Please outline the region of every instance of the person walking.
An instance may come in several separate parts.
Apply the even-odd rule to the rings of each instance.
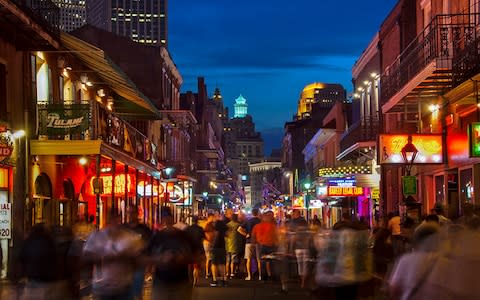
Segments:
[[[387,227],[390,231],[393,250],[394,258],[397,258],[402,254],[403,250],[403,239],[401,229],[401,219],[398,212],[392,213],[394,212],[392,212],[388,214],[389,221],[388,222],[388,227]]]
[[[226,286],[227,282],[226,273],[226,252],[225,237],[228,230],[227,223],[229,222],[232,215],[232,210],[226,210],[224,218],[223,219],[220,215],[214,223],[215,232],[215,236],[214,240],[212,244],[212,281],[210,286],[214,287],[219,285]]]
[[[245,223],[238,227],[237,231],[246,238],[245,250],[245,254],[244,258],[246,259],[246,266],[247,276],[244,280],[252,280],[252,259],[256,259],[258,271],[260,268],[260,261],[258,248],[255,242],[252,238],[252,232],[254,227],[261,222],[259,215],[259,210],[255,208],[252,211],[252,217],[245,222]]]
[[[259,245],[260,249],[259,280],[262,280],[262,262],[266,263],[265,264],[267,276],[266,279],[269,280],[272,278],[271,260],[274,253],[278,244],[278,235],[274,215],[272,211],[268,211],[263,214],[261,223],[257,224],[253,229],[252,236],[256,243]]]
[[[93,232],[88,239],[83,250],[84,259],[93,263],[94,267],[92,283],[92,292],[94,297],[101,300],[109,300],[114,299],[125,300],[129,300],[133,299],[132,288],[137,260],[144,246],[141,236],[121,224],[121,216],[116,215],[111,216],[106,227],[98,231]]]
[[[163,228],[155,232],[148,247],[148,255],[145,259],[146,262],[153,265],[154,269],[152,296],[152,300],[191,300],[193,291],[193,287],[189,280],[189,265],[196,263],[194,255],[195,251],[195,246],[193,241],[187,232],[174,227],[174,220],[172,214],[169,210],[162,211],[162,222]]]
[[[212,257],[213,243],[215,239],[215,235],[216,235],[214,224],[215,220],[214,215],[213,213],[209,213],[207,219],[204,229],[205,239],[203,240],[203,244],[205,255],[205,278],[208,279],[212,274],[211,269],[212,261]]]
[[[303,288],[305,287],[305,283],[308,275],[308,265],[310,258],[310,247],[312,244],[311,238],[312,238],[311,234],[308,229],[308,224],[306,220],[301,216],[299,210],[294,210],[293,214],[293,218],[290,223],[290,232],[292,248],[295,254],[296,259],[297,263],[298,272],[301,282],[300,286]]]
[[[204,229],[200,226],[198,224],[199,219],[198,216],[192,216],[192,224],[186,230],[194,244],[194,257],[195,261],[192,265],[193,286],[196,286],[200,278],[200,267],[201,263],[205,260],[205,252],[203,246],[203,242],[205,239],[205,234]]]
[[[238,233],[238,229],[240,225],[238,221],[238,215],[233,214],[231,220],[227,224],[228,230],[225,239],[227,256],[226,259],[226,269],[227,275],[230,279],[234,278],[238,271],[239,262],[239,255],[241,251],[242,243],[242,236]]]
[[[51,231],[46,228],[44,224],[36,224],[32,229],[22,246],[19,259],[23,275],[27,280],[24,290],[20,298],[22,300],[50,300],[48,299],[56,300],[67,299],[71,297],[68,290],[68,286],[61,279],[59,275],[62,263],[59,263],[57,255],[57,248],[55,239]]]

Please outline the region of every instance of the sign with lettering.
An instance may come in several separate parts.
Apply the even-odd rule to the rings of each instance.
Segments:
[[[374,199],[379,199],[380,197],[380,189],[378,188],[373,188],[371,191],[371,198]]]
[[[38,109],[39,115],[39,131],[40,135],[48,135],[46,136],[56,135],[79,134],[88,129],[88,124],[90,109],[89,104],[48,104]]]
[[[125,188],[127,188],[127,193],[130,193],[132,185],[132,179],[129,174],[125,177],[125,174],[119,174],[115,176],[114,183],[112,180],[112,176],[102,176],[98,179],[102,182],[97,184],[98,180],[94,177],[92,177],[90,182],[92,190],[96,193],[106,195],[112,195],[112,188],[114,188],[114,195],[121,195],[125,194]],[[127,187],[125,184],[125,178],[127,179]]]
[[[363,195],[363,189],[362,187],[350,186],[329,186],[328,189],[328,195],[330,196],[337,197],[354,196],[358,196]]]
[[[0,239],[10,239],[11,237],[11,203],[0,203]]]
[[[412,143],[418,151],[413,164],[434,164],[443,163],[443,144],[441,135],[429,134],[412,134]],[[408,142],[409,134],[381,134],[379,137],[379,148],[380,164],[403,164],[407,163],[402,156],[402,150]]]

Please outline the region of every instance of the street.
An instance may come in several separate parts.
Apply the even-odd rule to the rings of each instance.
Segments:
[[[237,299],[241,296],[243,300],[275,299],[280,300],[285,299],[314,299],[309,294],[307,290],[303,290],[299,288],[299,283],[292,281],[289,285],[289,291],[285,294],[280,292],[280,285],[278,282],[268,283],[256,281],[247,281],[239,279],[234,279],[229,281],[229,286],[225,287],[210,287],[209,282],[205,279],[201,279],[200,284],[194,288],[194,294],[192,300],[204,300]],[[17,299],[17,292],[14,285],[3,283],[0,295],[0,299],[10,300],[11,299]],[[144,299],[150,299],[151,287],[151,282],[145,282]],[[86,300],[92,299],[92,295],[88,294],[81,299]]]

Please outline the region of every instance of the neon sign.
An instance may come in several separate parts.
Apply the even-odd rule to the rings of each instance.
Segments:
[[[418,153],[413,164],[430,164],[443,163],[443,144],[441,135],[423,134],[412,134],[412,142],[418,151]],[[379,148],[380,164],[404,164],[405,162],[402,156],[401,150],[408,143],[408,134],[393,135],[383,134],[379,138]]]
[[[328,189],[328,195],[331,196],[339,197],[350,196],[359,196],[364,194],[363,189],[362,187],[350,186],[329,186]]]
[[[469,142],[470,156],[473,157],[480,157],[480,122],[475,122],[470,124],[469,129]]]
[[[121,195],[125,194],[125,174],[119,174],[115,176],[114,190],[114,194],[117,195]],[[102,179],[103,185],[103,190],[102,194],[107,195],[111,195],[112,193],[112,176],[100,176],[101,181]],[[127,193],[130,193],[132,181],[130,175],[127,175]],[[94,190],[94,185],[93,183],[96,177],[92,177],[90,181],[90,185],[92,190]]]

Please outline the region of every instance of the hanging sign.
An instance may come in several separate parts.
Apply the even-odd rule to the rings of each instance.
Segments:
[[[412,143],[418,151],[415,159],[414,164],[430,164],[443,163],[443,144],[441,135],[429,134],[412,134]],[[404,146],[408,143],[409,134],[381,134],[379,137],[379,148],[380,164],[405,164],[401,151]]]
[[[402,179],[403,194],[406,195],[416,195],[417,193],[417,180],[415,176],[403,176]]]
[[[7,130],[5,125],[0,125],[0,162],[1,162],[9,158],[13,153],[14,145],[14,141],[12,136],[10,132]]]

